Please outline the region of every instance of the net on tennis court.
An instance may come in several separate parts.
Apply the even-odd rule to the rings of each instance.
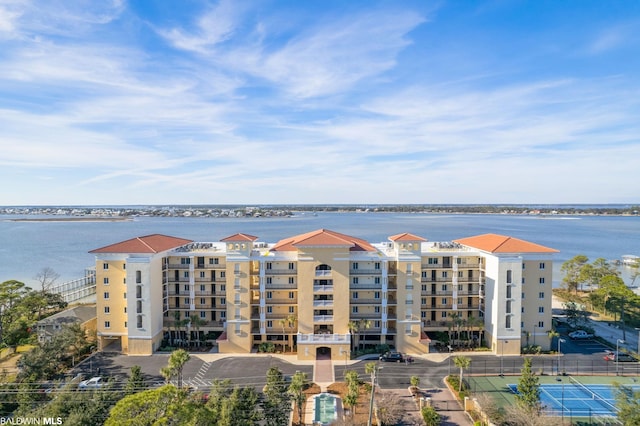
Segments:
[[[617,407],[616,407],[606,400],[575,379],[573,377],[569,376],[570,381],[592,399],[606,406],[614,413],[618,411]]]

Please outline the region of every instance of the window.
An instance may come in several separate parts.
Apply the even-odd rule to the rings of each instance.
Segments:
[[[358,299],[358,292],[352,292],[352,298],[354,299]]]
[[[525,294],[523,291],[521,294],[521,299],[525,299]]]
[[[358,312],[358,308],[357,306],[353,306],[352,309],[352,313],[357,314]]]
[[[381,283],[380,278],[381,277],[374,277],[374,284],[379,284]]]
[[[510,329],[511,327],[511,316],[509,315],[508,314],[505,318],[505,328]]]
[[[103,279],[103,283],[104,285],[108,285],[109,283],[109,279],[108,277],[104,277]]]
[[[441,314],[441,318],[447,318],[447,313],[446,311],[442,311]]]
[[[379,262],[375,262],[374,265],[374,269],[376,270],[380,270],[381,268],[381,263]]]
[[[184,298],[184,303],[185,305],[189,305],[190,303],[190,299],[188,298]]]
[[[105,321],[104,323],[104,327],[106,328],[110,328],[110,321]]]
[[[185,257],[181,258],[181,263],[182,265],[186,265],[190,264],[190,258],[183,258]]]
[[[272,268],[272,264],[271,262],[267,262],[266,264],[266,268],[267,270],[271,270]],[[239,264],[236,264],[236,270],[239,270]]]
[[[429,258],[428,260],[428,264],[431,265],[437,265],[438,263],[438,258]]]
[[[123,284],[126,284],[126,278],[127,277],[123,278]]]
[[[201,319],[206,319],[206,311],[200,311],[199,315]]]
[[[376,291],[375,293],[374,291],[374,299],[380,299],[380,292]]]
[[[220,304],[222,305],[226,305],[226,298],[221,298],[220,300]]]
[[[124,321],[124,328],[127,328],[128,323],[126,322],[128,321]]]
[[[189,278],[189,271],[183,271],[183,278]]]
[[[226,319],[226,311],[222,311],[221,313],[220,311],[220,318],[222,319]]]
[[[358,268],[358,263],[356,262],[355,261],[352,265],[352,269],[355,270],[359,269]]]
[[[272,320],[268,320],[267,323],[267,328],[272,328],[273,326],[273,322]]]
[[[353,277],[352,280],[352,284],[358,284],[359,280],[358,277]]]
[[[273,307],[271,306],[267,306],[267,310],[266,308],[267,313],[272,313],[273,311]]]
[[[289,313],[293,314],[295,312],[295,308],[294,306],[290,306],[288,310],[289,312]]]
[[[539,292],[539,299],[544,299],[545,295],[544,296],[544,292]]]
[[[220,278],[225,278],[226,276],[226,271],[221,271],[220,274]]]
[[[200,287],[200,291],[202,292],[206,291],[206,286],[203,284],[201,284]]]
[[[189,292],[190,290],[190,285],[187,284],[183,286],[183,288],[185,292]]]
[[[540,262],[539,265],[539,269],[545,269],[545,264],[544,262]]]
[[[184,313],[184,317],[185,319],[189,319],[190,318],[190,314],[189,311],[185,311]]]
[[[267,299],[271,299],[272,297],[272,293],[271,291],[267,291],[266,293],[266,297]]]
[[[142,286],[138,285],[136,287],[136,298],[142,298]]]
[[[110,312],[110,308],[109,306],[105,306],[104,308],[104,312],[105,314],[109,314]]]
[[[507,284],[511,284],[512,282],[512,270],[507,270],[506,273],[506,282]]]
[[[205,278],[206,276],[206,272],[204,271],[200,271],[200,275],[199,273],[200,278]]]
[[[294,299],[295,297],[295,293],[292,291],[288,293],[289,299]]]
[[[125,291],[123,294],[123,299],[127,299],[127,294]]]
[[[294,270],[295,268],[295,266],[293,262],[289,262],[288,267],[289,270]]]
[[[137,270],[139,271],[136,271],[136,283],[141,283],[142,279],[141,278],[141,271]]]
[[[290,284],[294,284],[295,283],[294,278],[295,277],[289,277],[288,279],[288,283]]]
[[[512,286],[507,286],[506,289],[506,297],[507,299],[511,299],[512,297]]]
[[[104,292],[103,297],[106,301],[107,300],[110,298],[109,292]]]
[[[139,329],[143,327],[142,316],[143,315],[137,315],[137,328]]]
[[[446,284],[443,284],[441,287],[442,291],[445,292],[446,292],[448,288]]]
[[[204,298],[200,298],[200,304],[202,305],[206,304],[206,299]]]
[[[374,306],[374,312],[376,313],[380,313],[380,306]]]
[[[544,308],[545,307],[541,306],[538,308],[538,312],[540,313],[544,313]]]
[[[107,270],[109,268],[109,264],[107,263],[103,263],[103,270]]]
[[[538,328],[544,328],[544,321],[539,321],[538,324]]]
[[[443,278],[447,278],[448,276],[448,271],[442,271],[441,276]]]
[[[272,277],[267,277],[266,282],[266,284],[270,285],[271,283],[272,285]],[[241,286],[239,284],[239,280],[236,280],[236,287],[237,287]]]
[[[442,298],[441,301],[441,305],[447,305],[447,298]]]
[[[125,305],[124,310],[125,315],[127,312],[127,308]]]
[[[539,284],[545,284],[545,279],[544,277],[540,277],[539,280]]]
[[[506,313],[509,314],[512,312],[512,300],[511,302],[510,300],[506,302]]]

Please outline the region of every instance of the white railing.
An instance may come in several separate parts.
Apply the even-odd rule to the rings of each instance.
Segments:
[[[315,344],[319,343],[328,344],[350,344],[350,334],[307,334],[297,333],[297,344]]]

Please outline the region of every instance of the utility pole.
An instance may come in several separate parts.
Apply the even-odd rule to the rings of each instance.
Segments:
[[[376,366],[373,370],[371,374],[371,380],[372,384],[370,401],[369,412],[368,422],[367,424],[368,426],[372,426],[372,421],[374,404],[375,384],[377,377],[377,371],[383,367],[380,367]]]

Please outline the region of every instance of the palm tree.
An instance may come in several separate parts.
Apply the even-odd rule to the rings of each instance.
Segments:
[[[194,329],[197,337],[198,346],[199,346],[201,341],[199,331],[200,331],[200,327],[206,324],[206,321],[200,318],[199,316],[195,315],[191,315],[190,317],[190,321],[191,325]]]
[[[355,321],[349,321],[348,326],[349,333],[351,334],[351,352],[355,351],[354,350],[355,336],[358,330],[358,323]]]
[[[167,366],[162,368],[160,372],[168,383],[174,376],[178,376],[178,388],[182,388],[182,373],[184,365],[189,361],[190,357],[189,353],[183,349],[179,349],[172,352],[170,356],[169,361]]]
[[[286,347],[287,337],[285,333],[285,327],[292,327],[296,324],[297,319],[295,315],[291,314],[285,318],[280,319],[278,323],[282,326],[283,334],[283,353],[286,352]]]
[[[372,324],[371,320],[366,319],[362,319],[358,321],[358,332],[363,331],[368,329],[371,328]],[[358,342],[358,349],[360,349],[360,347],[361,339],[359,335]],[[363,348],[364,350],[364,346],[363,344]]]
[[[463,371],[469,367],[471,363],[471,358],[463,356],[457,356],[454,358],[454,362],[455,366],[460,368],[459,385],[459,390],[457,391],[461,392],[462,390],[463,376]]]
[[[457,335],[456,334],[456,339],[460,338],[459,337],[459,330],[461,314],[457,312],[451,312],[447,315],[451,320],[448,325],[449,329],[449,339],[452,343],[453,340],[451,331],[453,327],[455,327]]]

